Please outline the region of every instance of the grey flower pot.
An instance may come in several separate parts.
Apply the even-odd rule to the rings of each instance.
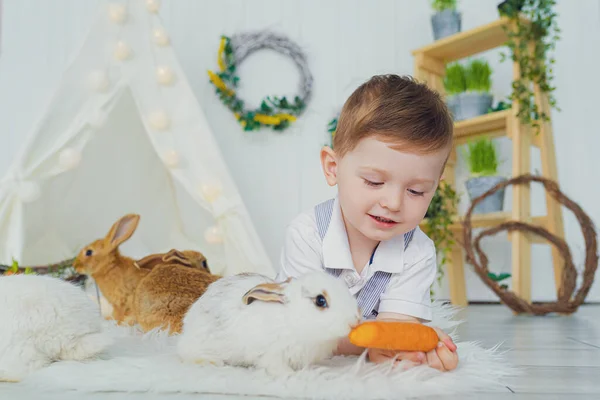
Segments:
[[[461,14],[454,10],[445,10],[435,14],[431,16],[431,20],[433,32],[434,40],[438,40],[445,37],[452,35],[461,31]]]
[[[460,94],[448,97],[447,104],[453,114],[455,122],[468,119],[487,114],[489,109],[492,107],[493,97],[492,95],[488,93],[470,92],[460,93]]]
[[[452,95],[447,97],[446,102],[448,108],[455,121],[457,121],[457,113],[459,113],[459,104],[460,100],[459,95]]]
[[[506,181],[506,178],[499,176],[486,176],[482,177],[474,177],[466,181],[466,187],[471,201],[483,194],[499,183]],[[473,211],[474,214],[478,214],[494,212],[499,212],[503,210],[505,189],[504,188],[485,198],[479,203],[475,207]]]

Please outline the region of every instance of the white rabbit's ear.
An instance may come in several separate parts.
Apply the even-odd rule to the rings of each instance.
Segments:
[[[289,283],[290,279],[280,283],[265,283],[257,285],[251,289],[243,296],[242,300],[244,304],[248,305],[257,300],[267,302],[276,302],[284,304],[288,301],[287,297],[285,296],[284,291],[285,286]]]

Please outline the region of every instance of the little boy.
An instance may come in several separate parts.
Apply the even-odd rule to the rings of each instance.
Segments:
[[[346,102],[340,114],[332,148],[323,147],[320,158],[326,181],[331,186],[337,185],[337,196],[296,217],[287,228],[278,279],[283,280],[314,270],[323,270],[342,279],[356,297],[365,319],[404,320],[419,323],[432,320],[430,288],[435,279],[437,267],[435,245],[419,228],[437,187],[452,147],[453,122],[443,100],[437,93],[407,77],[386,75],[375,76],[356,89]],[[377,349],[368,349],[369,359],[374,362],[383,362],[395,357],[399,360],[406,359],[444,371],[455,369],[459,360],[455,345],[447,334],[436,328],[440,341],[437,348],[429,353],[384,351]],[[344,340],[338,346],[338,354],[360,354],[363,350]]]

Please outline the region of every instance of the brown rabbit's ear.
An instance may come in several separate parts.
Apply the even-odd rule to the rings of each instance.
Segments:
[[[139,270],[139,268],[146,269],[151,269],[163,262],[163,254],[152,254],[136,261],[135,262],[136,265]]]
[[[193,267],[192,263],[185,255],[185,254],[175,249],[173,249],[166,253],[162,253],[152,254],[145,257],[135,262],[138,268],[148,269],[152,269],[158,265],[167,263],[170,264],[176,264],[188,267]]]
[[[184,253],[175,249],[172,249],[163,256],[163,261],[167,263],[175,263],[185,265],[190,267],[192,266],[192,262],[188,259]]]
[[[266,283],[260,284],[251,289],[244,295],[242,299],[244,304],[249,305],[255,300],[267,302],[271,302],[286,303],[288,300],[284,293],[284,289],[286,285],[290,280],[289,279],[284,282],[280,283]]]
[[[136,229],[139,222],[140,216],[136,214],[127,214],[114,223],[110,230],[105,239],[106,245],[112,249],[116,248],[125,241],[130,238]]]

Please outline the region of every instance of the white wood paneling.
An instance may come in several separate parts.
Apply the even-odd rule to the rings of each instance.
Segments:
[[[285,225],[299,212],[334,193],[325,183],[319,166],[318,151],[326,139],[326,125],[355,87],[375,73],[411,74],[413,66],[411,50],[432,41],[429,1],[399,0],[381,0],[366,2],[355,0],[250,0],[163,0],[160,13],[190,83],[209,121],[273,262],[277,263]],[[82,40],[100,0],[4,0],[0,60],[0,174],[4,173],[49,99],[67,62]],[[283,33],[299,43],[306,51],[314,77],[313,97],[306,114],[289,130],[280,134],[269,131],[243,132],[231,115],[214,96],[205,71],[216,67],[216,54],[220,35],[255,29],[272,29]],[[596,0],[579,0],[575,2],[560,1],[557,7],[562,36],[556,51],[556,93],[562,112],[553,114],[560,182],[566,193],[583,206],[596,222],[600,222],[600,191],[596,178],[600,165],[596,152],[600,145],[600,136],[594,122],[600,83],[594,78],[600,58],[600,2]],[[294,94],[298,80],[295,66],[279,55],[266,51],[249,57],[240,69],[243,88],[240,92],[248,102],[257,104],[267,94]],[[533,299],[550,299],[554,297],[550,258],[547,246],[536,246],[533,252]],[[463,0],[458,3],[463,14],[463,30],[495,20],[497,0]],[[499,63],[498,50],[483,54],[494,67],[494,94],[502,98],[510,92],[511,65]],[[486,243],[495,269],[510,271],[509,243],[499,237]],[[578,266],[583,264],[583,243],[578,224],[567,209],[565,227]],[[473,273],[467,271],[469,299],[494,300],[494,295],[482,285]],[[504,172],[509,173],[510,143],[500,139]],[[534,189],[533,213],[543,213],[543,191]],[[588,299],[600,300],[600,288],[595,284]],[[464,164],[459,162],[459,185],[466,179]],[[539,155],[533,152],[532,168],[540,170]],[[464,196],[460,208],[466,209],[467,200]],[[439,295],[447,296],[445,284]]]

